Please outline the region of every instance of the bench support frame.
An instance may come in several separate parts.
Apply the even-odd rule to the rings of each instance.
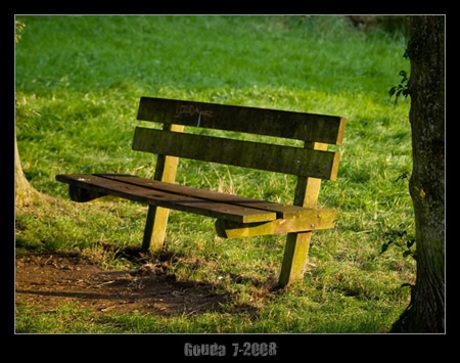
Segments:
[[[279,286],[283,287],[296,280],[303,278],[308,258],[308,254],[312,232],[292,233],[288,233],[284,253],[279,281]],[[321,179],[302,177],[298,177],[294,200],[294,205],[311,208],[316,208],[321,183]],[[305,143],[305,148],[319,150],[327,150],[327,144],[321,143]]]
[[[169,213],[169,209],[153,205],[149,205],[146,224],[144,234],[142,248],[143,251],[158,252],[162,250],[165,236]],[[179,159],[178,157],[163,155],[159,155],[158,154],[154,179],[165,182],[174,183]],[[169,131],[180,132],[184,131],[184,125],[164,124],[163,130]]]

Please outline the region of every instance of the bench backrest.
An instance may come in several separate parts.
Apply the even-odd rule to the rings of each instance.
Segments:
[[[165,127],[161,130],[136,127],[132,149],[164,155],[187,158],[283,173],[306,177],[336,180],[340,153],[321,150],[316,150],[312,147],[303,148],[232,139],[170,131],[172,125],[179,125],[255,134],[300,140],[311,143],[333,144],[342,145],[346,119],[341,117],[266,109],[187,101],[142,97],[140,103],[137,118],[138,120],[164,123]]]

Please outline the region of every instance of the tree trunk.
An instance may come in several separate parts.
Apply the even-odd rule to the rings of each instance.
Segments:
[[[24,174],[22,169],[18,151],[16,137],[15,138],[15,202],[16,206],[20,206],[26,204],[30,202],[32,198],[39,196],[39,192],[33,188],[26,178]]]
[[[444,96],[444,60],[445,20],[443,16],[415,16],[410,18],[410,39],[407,51],[411,64],[411,73],[409,83],[411,107],[409,116],[412,132],[413,168],[409,186],[415,214],[416,239],[417,279],[412,291],[410,304],[392,328],[392,332],[445,332],[445,326],[445,255],[444,243],[445,219],[445,163],[444,140],[445,129]]]

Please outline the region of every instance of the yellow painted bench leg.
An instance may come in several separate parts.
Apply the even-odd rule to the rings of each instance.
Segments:
[[[284,254],[279,281],[279,286],[284,287],[296,280],[303,278],[308,257],[309,248],[312,232],[306,232],[302,233],[288,233]]]
[[[149,206],[147,218],[144,234],[142,248],[143,251],[149,251],[152,253],[161,251],[164,241],[169,213],[169,209],[150,205]],[[175,157],[163,155],[158,155],[154,179],[160,181],[174,183],[179,159]],[[184,125],[165,124],[162,130],[177,132],[184,132]]]
[[[152,253],[159,252],[162,250],[163,245],[166,232],[167,223],[169,214],[169,209],[150,205],[148,211],[146,224],[144,232],[143,242],[142,247],[142,251],[148,251]]]
[[[312,232],[304,232],[300,233],[288,233],[279,281],[279,287],[285,287],[292,281],[303,278],[308,257],[308,253],[309,249]],[[319,191],[322,179],[298,177],[294,200],[294,205],[310,208],[316,208]],[[314,142],[306,142],[303,147],[314,150],[327,150],[327,144]]]

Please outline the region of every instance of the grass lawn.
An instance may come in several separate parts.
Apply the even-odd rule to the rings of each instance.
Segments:
[[[143,124],[134,120],[140,96],[172,98],[337,115],[348,118],[337,181],[323,181],[318,206],[338,209],[337,228],[313,234],[309,266],[303,280],[282,291],[270,289],[280,272],[285,235],[226,240],[215,236],[213,219],[173,211],[170,216],[166,246],[166,274],[179,283],[207,284],[214,295],[226,297],[216,308],[194,313],[163,314],[159,311],[97,312],[66,301],[49,309],[30,302],[16,305],[16,332],[143,332],[300,333],[387,332],[409,302],[409,287],[401,285],[415,282],[415,262],[404,245],[415,236],[414,216],[406,178],[399,178],[412,169],[409,100],[400,99],[396,106],[387,91],[400,82],[399,70],[409,70],[409,62],[403,58],[407,40],[399,30],[357,30],[344,17],[212,16],[20,16],[16,19],[27,24],[16,47],[16,133],[23,170],[33,186],[47,196],[16,205],[16,253],[18,257],[74,251],[107,271],[137,270],[147,261],[104,250],[105,245],[117,246],[119,251],[140,247],[147,207],[127,201],[78,204],[69,200],[66,184],[55,182],[55,174],[121,172],[152,178],[156,157],[130,149],[135,125]],[[280,202],[292,203],[295,181],[291,176],[181,159],[176,180],[182,184]],[[382,246],[390,244],[388,249],[382,254]]]

